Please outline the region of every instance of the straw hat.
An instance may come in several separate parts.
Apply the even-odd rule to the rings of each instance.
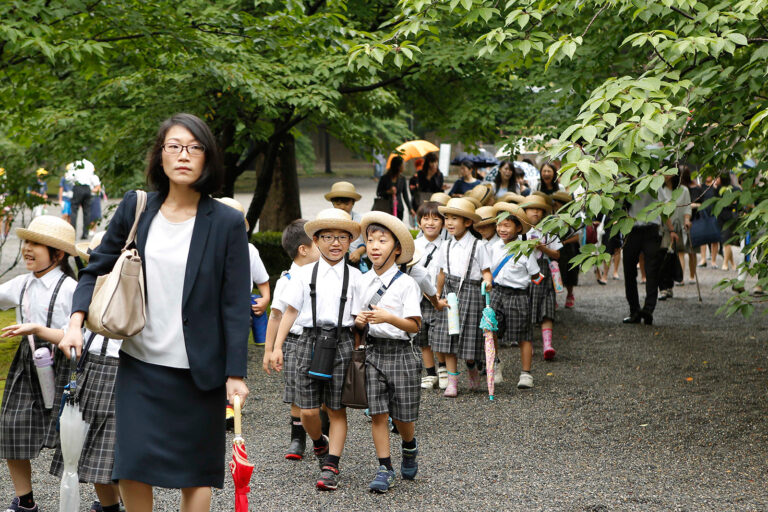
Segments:
[[[77,254],[84,262],[89,263],[90,253],[99,246],[106,232],[107,231],[102,231],[95,234],[94,235],[90,242],[80,242],[75,245]]]
[[[233,198],[229,197],[222,197],[218,198],[214,198],[219,202],[240,212],[243,214],[244,218],[246,217],[246,212],[243,206],[240,202]],[[246,218],[245,222],[247,231],[249,228],[249,224]]]
[[[431,195],[429,201],[438,203],[443,206],[445,206],[451,198],[449,195],[443,192],[436,192]]]
[[[482,205],[480,201],[474,197],[466,195],[464,195],[463,198],[468,201],[473,205],[475,209],[480,208]]]
[[[476,209],[475,213],[481,217],[481,220],[474,223],[474,227],[479,227],[487,225],[496,223],[496,218],[498,214],[498,209],[494,206],[483,206],[477,209]]]
[[[463,217],[471,220],[474,222],[481,220],[480,216],[476,214],[474,204],[468,199],[463,197],[461,198],[451,198],[445,206],[438,207],[438,211],[442,214],[451,214]]]
[[[31,221],[27,228],[17,228],[16,232],[19,239],[26,240],[62,250],[71,255],[75,256],[77,253],[74,245],[76,237],[75,231],[71,224],[58,217],[47,215],[43,215],[35,218]]]
[[[560,203],[564,205],[572,201],[573,197],[568,192],[559,191],[552,194],[551,197],[554,202]]]
[[[553,207],[554,203],[551,195],[545,192],[541,191],[536,191],[531,194],[531,195],[535,196],[539,196],[543,198],[550,206],[551,207]]]
[[[524,210],[519,206],[515,204],[504,202],[497,202],[494,206],[498,211],[499,213],[504,212],[508,212],[512,216],[513,216],[519,221],[522,228],[521,234],[527,233],[532,227],[530,220]]]
[[[421,248],[417,247],[415,247],[414,253],[411,260],[407,263],[407,267],[409,268],[414,266],[421,261],[421,259],[423,256],[423,252]]]
[[[359,223],[355,222],[347,212],[343,210],[335,208],[329,208],[319,212],[314,220],[307,222],[304,227],[306,233],[309,237],[313,237],[317,232],[327,229],[337,229],[349,232],[353,240],[357,239],[360,235],[360,227]]]
[[[479,201],[482,206],[488,206],[492,205],[495,199],[493,189],[491,184],[482,184],[476,186],[464,195],[465,197],[469,196]]]
[[[405,224],[399,219],[388,213],[376,211],[372,211],[363,215],[360,223],[361,231],[365,234],[368,227],[372,224],[379,224],[385,227],[391,231],[400,243],[401,249],[401,254],[394,262],[398,264],[408,263],[413,258],[415,247],[413,237]]]
[[[527,199],[523,196],[515,193],[509,192],[501,197],[500,201],[510,203],[514,203],[519,204],[525,201]]]
[[[343,198],[350,199],[357,201],[361,199],[361,195],[357,193],[354,184],[346,181],[341,181],[333,184],[331,188],[331,191],[325,194],[325,199],[329,201],[338,198]]]
[[[540,195],[533,194],[528,196],[525,201],[520,204],[520,207],[524,209],[533,208],[537,208],[541,209],[546,213],[550,212],[552,208],[551,204],[543,197]]]

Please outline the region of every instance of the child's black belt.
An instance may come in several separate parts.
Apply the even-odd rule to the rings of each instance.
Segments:
[[[524,288],[518,288],[501,285],[496,284],[493,289],[497,289],[503,293],[510,295],[528,295],[528,287]]]

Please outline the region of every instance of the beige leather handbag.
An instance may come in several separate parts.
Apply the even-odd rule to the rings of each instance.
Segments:
[[[146,320],[145,284],[141,259],[136,248],[128,249],[135,240],[139,219],[146,207],[147,195],[145,191],[137,190],[136,210],[134,223],[122,251],[111,272],[106,275],[99,276],[96,281],[85,325],[89,330],[110,339],[125,339],[136,335],[144,328]]]

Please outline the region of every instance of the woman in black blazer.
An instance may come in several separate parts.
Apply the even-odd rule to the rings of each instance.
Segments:
[[[396,215],[399,219],[403,219],[405,205],[412,216],[415,217],[415,212],[412,207],[408,191],[408,187],[405,179],[402,175],[404,168],[404,162],[403,158],[399,156],[394,156],[391,161],[386,174],[379,180],[377,187],[377,197],[383,198],[390,196],[393,202],[396,197],[398,201]],[[391,211],[390,214],[396,213]]]
[[[152,486],[181,488],[183,510],[210,510],[211,487],[222,488],[225,472],[225,424],[222,418],[226,400],[238,395],[243,401],[249,392],[243,380],[246,375],[250,282],[249,256],[243,218],[239,212],[210,198],[209,194],[218,190],[223,172],[215,140],[203,120],[188,114],[177,114],[163,123],[148,159],[147,180],[156,191],[149,194],[146,208],[139,221],[136,246],[144,264],[147,298],[147,323],[142,333],[123,342],[116,386],[116,451],[113,479],[118,480],[122,497],[129,511],[152,511]],[[68,331],[59,346],[67,355],[71,346],[80,354],[83,341],[81,329],[89,307],[96,277],[110,272],[118,258],[135,218],[136,194],[129,191],[120,204],[99,247],[92,252],[73,298],[73,312]]]

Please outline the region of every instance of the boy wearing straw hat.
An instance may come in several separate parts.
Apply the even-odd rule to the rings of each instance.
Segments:
[[[479,327],[484,301],[481,292],[481,280],[486,289],[491,290],[491,274],[487,269],[485,245],[471,234],[469,230],[473,223],[480,220],[480,216],[476,214],[472,203],[467,198],[453,198],[443,207],[439,207],[439,212],[444,215],[446,228],[452,237],[440,248],[439,264],[440,268],[437,280],[437,288],[440,296],[455,293],[458,299],[458,309],[460,333],[456,335],[449,335],[447,312],[443,312],[437,316],[435,328],[435,339],[431,341],[434,352],[445,354],[448,377],[448,384],[443,396],[456,398],[458,390],[458,380],[457,359],[465,359],[468,371],[470,389],[480,389],[480,379],[476,361],[483,358],[484,348],[482,341],[482,332]]]
[[[345,257],[351,242],[360,236],[359,224],[345,211],[333,208],[320,211],[315,220],[306,223],[304,229],[319,249],[321,256],[317,263],[303,266],[290,281],[281,300],[285,306],[269,364],[279,371],[283,368],[283,344],[291,328],[296,323],[304,329],[296,344],[296,378],[295,401],[301,410],[301,422],[313,442],[314,450],[321,467],[321,474],[315,485],[319,490],[334,490],[338,487],[340,457],[346,440],[347,426],[346,410],[341,403],[342,386],[354,346],[353,334],[354,318],[351,312],[359,299],[360,271],[345,263]],[[324,436],[321,429],[320,406],[325,405],[330,421],[330,435]]]
[[[521,373],[518,385],[519,389],[529,389],[534,385],[531,374],[532,352],[529,290],[533,276],[539,276],[540,271],[536,259],[532,256],[516,255],[509,252],[507,245],[530,230],[531,225],[525,212],[517,205],[501,202],[495,205],[499,212],[508,214],[498,222],[496,227],[499,239],[488,246],[488,258],[494,281],[491,303],[499,322],[498,336],[508,343],[514,341],[519,344],[521,357]],[[541,283],[540,278],[535,281]]]
[[[531,312],[532,322],[540,324],[541,328],[544,360],[551,360],[555,357],[556,352],[552,345],[553,331],[553,325],[555,318],[556,297],[550,267],[550,262],[559,259],[562,244],[558,236],[551,234],[545,234],[534,226],[539,224],[545,216],[551,212],[551,202],[541,195],[531,194],[521,206],[528,216],[533,226],[527,235],[529,240],[535,239],[539,241],[533,254],[544,277],[543,282],[538,286],[531,287]]]
[[[29,273],[12,279],[0,285],[0,309],[16,308],[17,324],[3,328],[2,338],[23,336],[7,376],[0,414],[0,458],[6,459],[16,495],[8,508],[12,510],[37,511],[32,490],[30,459],[37,458],[42,448],[55,448],[59,442],[55,424],[60,404],[60,398],[67,381],[66,357],[58,350],[51,354],[52,344],[58,344],[64,335],[64,328],[68,325],[73,295],[77,284],[66,254],[75,255],[75,231],[69,223],[58,217],[43,215],[34,218],[27,228],[17,228],[17,237],[23,241],[22,248],[23,260]],[[32,354],[45,351],[45,359],[53,362],[54,376],[48,382],[39,380]],[[52,397],[45,392],[53,390]]]
[[[334,208],[338,208],[350,214],[352,220],[359,223],[361,220],[361,215],[353,210],[355,203],[361,199],[361,195],[356,190],[355,186],[351,182],[341,181],[333,184],[330,192],[325,194],[325,199],[331,202]],[[362,256],[365,254],[365,244],[362,236],[350,243],[349,257],[349,263],[353,266],[360,268]],[[364,271],[366,266],[362,262],[363,268],[360,270]]]
[[[408,263],[414,255],[415,245],[409,230],[398,218],[384,212],[370,212],[363,216],[361,227],[366,237],[367,253],[374,270],[363,275],[360,286],[362,302],[358,302],[353,310],[356,315],[355,327],[366,334],[366,390],[372,422],[372,435],[378,459],[378,470],[369,488],[372,492],[385,493],[394,483],[395,475],[391,461],[388,422],[390,415],[402,439],[401,475],[403,479],[414,480],[418,469],[416,458],[418,451],[415,436],[415,423],[417,419],[421,394],[420,376],[421,372],[421,360],[414,348],[411,339],[419,330],[421,322],[421,291],[415,280],[395,265]]]

